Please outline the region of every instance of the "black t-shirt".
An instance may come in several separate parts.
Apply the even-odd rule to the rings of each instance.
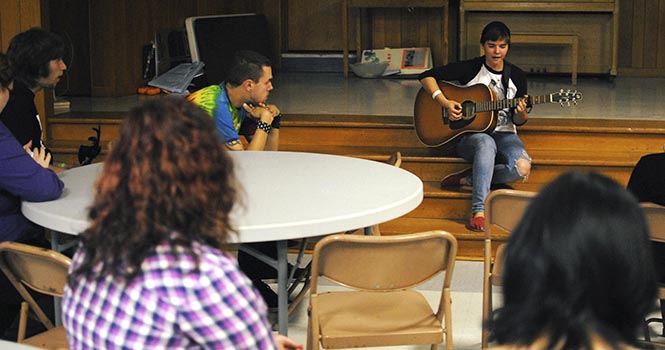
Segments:
[[[33,147],[42,146],[42,130],[34,100],[35,94],[24,84],[19,81],[14,81],[14,87],[10,94],[10,97],[6,106],[0,115],[0,119],[11,132],[21,145],[26,145],[31,139]]]

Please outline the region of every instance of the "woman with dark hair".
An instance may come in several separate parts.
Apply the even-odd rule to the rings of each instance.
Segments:
[[[161,98],[133,110],[123,123],[118,141],[106,159],[102,173],[95,185],[96,196],[90,211],[91,226],[82,234],[79,248],[74,258],[63,300],[63,319],[71,349],[199,349],[271,349],[277,346],[298,347],[285,337],[273,337],[266,315],[266,306],[250,282],[239,270],[235,259],[222,251],[229,237],[234,231],[229,215],[237,199],[237,186],[230,157],[215,131],[214,122],[203,110],[181,98]]]
[[[7,51],[7,55],[15,70],[15,82],[10,101],[4,111],[0,115],[0,119],[11,132],[20,144],[32,148],[40,148],[45,147],[42,137],[42,128],[37,108],[34,101],[36,94],[41,90],[54,88],[63,75],[67,67],[63,60],[65,45],[61,37],[56,34],[40,28],[32,28],[18,34],[11,39]]]
[[[504,306],[496,311],[492,324],[492,337],[502,348],[517,349],[628,349],[636,346],[636,334],[656,297],[656,282],[650,251],[649,230],[642,211],[634,197],[616,182],[600,174],[592,173],[570,172],[561,176],[543,189],[530,205],[519,225],[510,237],[506,248],[503,290]]]
[[[469,230],[482,232],[485,228],[485,201],[493,185],[502,185],[518,181],[526,181],[531,169],[531,158],[517,132],[517,127],[525,124],[528,120],[529,109],[527,105],[528,84],[525,72],[506,60],[511,44],[511,31],[505,23],[498,21],[489,22],[483,29],[480,38],[480,44],[485,54],[479,57],[433,68],[420,74],[419,79],[424,89],[441,108],[447,110],[451,122],[462,122],[463,112],[462,101],[455,101],[452,96],[446,96],[439,85],[440,81],[457,82],[467,88],[481,83],[492,91],[498,100],[509,99],[518,99],[519,103],[513,108],[507,107],[496,112],[496,126],[493,131],[486,133],[462,133],[454,148],[458,155],[471,163],[471,167],[445,176],[440,182],[440,188],[458,188],[464,186],[472,186],[471,199],[471,216],[466,226]]]
[[[44,247],[50,246],[44,235],[44,230],[27,220],[22,214],[20,208],[22,200],[37,201],[45,201],[57,199],[61,195],[64,184],[53,171],[48,169],[51,156],[42,148],[35,148],[32,154],[24,149],[13,136],[4,123],[0,122],[0,242],[13,241]],[[22,298],[6,278],[4,274],[0,273],[0,338],[11,338],[16,339],[16,333],[3,335],[17,316]],[[0,113],[10,99],[10,92],[14,85],[14,70],[8,59],[4,54],[0,53]]]

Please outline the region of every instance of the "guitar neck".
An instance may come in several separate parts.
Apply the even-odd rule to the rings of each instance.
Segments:
[[[476,103],[476,112],[482,112],[500,110],[507,108],[513,108],[518,105],[521,98],[514,98],[512,99],[506,99],[494,101],[488,101],[480,102]],[[544,103],[548,103],[552,102],[550,95],[541,95],[539,96],[529,96],[528,98],[527,105],[534,105]]]

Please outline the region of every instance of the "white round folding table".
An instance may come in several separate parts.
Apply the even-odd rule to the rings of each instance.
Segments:
[[[276,241],[278,254],[278,312],[279,332],[287,335],[288,319],[286,286],[287,282],[287,241],[369,227],[402,216],[417,207],[423,199],[423,185],[420,179],[408,171],[379,162],[349,157],[311,153],[289,152],[245,152],[230,152],[236,168],[237,180],[241,187],[242,205],[235,208],[231,216],[239,234],[231,239],[233,243]],[[63,195],[57,200],[46,202],[22,202],[22,212],[30,220],[58,234],[77,235],[88,227],[88,209],[93,200],[93,183],[103,168],[100,163],[67,170],[59,175],[65,184]]]

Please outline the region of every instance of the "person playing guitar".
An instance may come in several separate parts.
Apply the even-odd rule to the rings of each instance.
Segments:
[[[419,78],[424,90],[447,112],[447,122],[454,123],[464,119],[462,101],[454,100],[442,92],[439,86],[439,81],[458,81],[464,88],[481,83],[492,89],[498,99],[520,99],[514,108],[508,107],[497,112],[496,128],[490,133],[482,132],[464,133],[459,136],[456,146],[456,151],[459,156],[472,163],[472,167],[446,176],[439,182],[442,188],[465,186],[473,186],[472,192],[471,215],[467,228],[474,231],[483,231],[485,226],[484,213],[484,203],[492,184],[504,184],[526,179],[531,169],[531,159],[526,151],[523,143],[517,134],[516,127],[524,124],[528,120],[527,99],[527,79],[524,71],[504,60],[510,48],[510,30],[503,22],[495,21],[486,25],[482,32],[480,42],[486,55],[469,60],[453,63],[440,67],[436,67],[422,73]]]

